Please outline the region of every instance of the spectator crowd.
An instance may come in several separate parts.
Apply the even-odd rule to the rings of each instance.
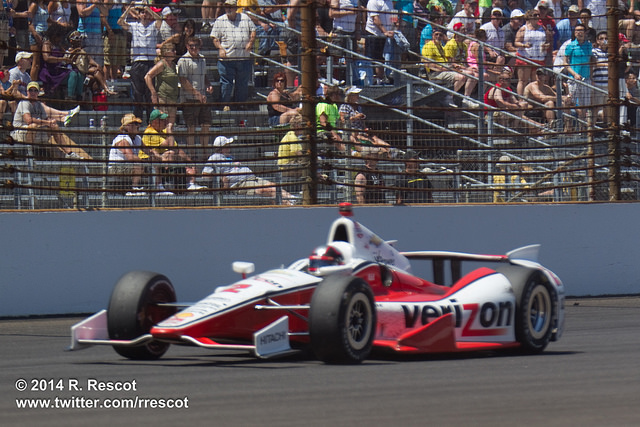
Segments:
[[[20,103],[38,99],[32,89],[49,102],[57,100],[103,102],[116,94],[123,79],[130,80],[134,108],[122,120],[121,135],[114,141],[115,161],[131,161],[134,157],[190,160],[172,134],[180,110],[188,132],[184,144],[196,146],[196,127],[211,122],[211,101],[219,104],[221,110],[244,109],[251,80],[264,64],[284,64],[272,78],[273,89],[267,99],[270,125],[279,126],[294,122],[300,128],[298,78],[293,68],[299,67],[301,17],[301,0],[205,0],[192,3],[175,0],[138,1],[106,0],[53,1],[4,0],[0,20],[0,58],[3,101],[0,112],[21,113]],[[331,75],[322,75],[329,83],[318,88],[317,128],[341,152],[351,146],[354,154],[368,153],[366,146],[375,146],[376,158],[367,164],[373,168],[378,155],[391,155],[389,144],[369,134],[357,98],[363,86],[390,85],[398,76],[381,64],[402,68],[420,62],[427,78],[450,88],[460,96],[449,98],[452,105],[478,108],[480,102],[511,113],[495,115],[497,121],[506,127],[555,127],[558,107],[573,109],[578,117],[606,121],[606,92],[609,70],[606,10],[605,0],[371,0],[319,0],[317,7],[317,38],[331,43],[331,47],[320,46],[317,62],[321,66],[330,56],[338,66]],[[624,111],[620,119],[634,123],[638,90],[632,50],[640,44],[640,15],[635,2],[620,1],[619,61],[616,65]],[[219,98],[214,100],[214,77],[202,52],[203,40],[211,41],[220,89]],[[72,110],[45,108],[49,116],[41,124],[56,128],[56,121],[73,116]],[[145,148],[145,138],[137,138],[134,127],[148,123],[154,146]],[[208,158],[208,138],[199,137],[201,152],[194,155],[201,160]],[[331,84],[332,80],[349,82],[346,93]],[[31,117],[14,117],[15,124],[33,125]],[[190,189],[200,189],[193,178],[195,171],[188,171]],[[480,94],[477,83],[481,74],[488,84]],[[351,128],[346,137],[335,131],[343,125]],[[138,167],[112,168],[130,173]],[[558,73],[566,76],[556,85]],[[141,188],[137,179],[133,181],[135,189]]]

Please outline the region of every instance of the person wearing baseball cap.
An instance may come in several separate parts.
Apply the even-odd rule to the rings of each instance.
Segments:
[[[149,125],[144,131],[142,138],[143,146],[139,153],[139,158],[144,159],[152,158],[153,161],[157,161],[170,163],[175,162],[191,162],[191,159],[178,144],[173,135],[173,123],[167,123],[168,114],[158,109],[154,109],[149,116]],[[196,184],[195,179],[196,172],[195,167],[171,166],[165,166],[162,170],[162,177],[158,177],[158,190],[164,192],[167,187],[178,190],[186,188],[189,190],[199,190],[205,188]],[[188,187],[186,182],[188,177],[189,182]]]
[[[260,177],[256,176],[254,172],[248,167],[235,160],[231,153],[230,144],[236,139],[227,137],[221,135],[215,138],[214,142],[215,152],[207,159],[207,165],[202,169],[202,174],[206,176],[213,176],[214,187],[228,189],[243,195],[269,197],[275,203],[280,190],[283,204],[294,204],[294,199],[291,194],[280,187],[276,187],[274,183]]]
[[[67,111],[61,111],[48,106],[38,99],[41,89],[38,82],[33,81],[26,84],[27,97],[19,102],[14,115],[13,122],[14,129],[10,135],[17,141],[33,145],[34,156],[42,158],[60,158],[60,151],[68,158],[82,158],[68,146],[74,144],[68,137],[61,132],[57,122],[67,122],[79,111],[80,107]],[[54,151],[47,145],[51,142],[59,149]]]
[[[559,21],[556,26],[557,32],[557,39],[556,46],[562,46],[567,40],[571,39],[574,30],[579,18],[579,8],[575,5],[571,5],[568,10],[566,18]]]
[[[109,160],[108,173],[111,175],[117,175],[117,183],[132,187],[130,191],[125,194],[128,196],[142,196],[146,195],[143,188],[140,184],[143,171],[143,167],[139,157],[139,151],[142,146],[142,142],[139,132],[139,126],[143,121],[131,113],[126,113],[121,119],[120,133],[113,139],[111,149],[109,152]]]
[[[31,68],[32,54],[31,52],[19,51],[15,57],[16,66],[9,70],[9,82],[13,83],[16,80],[20,81],[18,88],[19,93],[26,99],[27,93],[26,86],[31,80],[30,75],[27,71]]]
[[[513,9],[510,14],[510,19],[508,24],[502,27],[504,34],[504,49],[510,52],[514,55],[517,53],[517,48],[514,46],[516,34],[524,22],[524,13],[519,9]],[[514,57],[511,57],[508,62],[511,66],[515,65],[515,61]]]

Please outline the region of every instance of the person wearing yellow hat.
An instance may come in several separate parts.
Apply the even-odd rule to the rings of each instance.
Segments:
[[[18,104],[14,117],[13,124],[14,130],[11,135],[17,141],[35,145],[34,152],[37,157],[57,157],[58,151],[50,151],[44,144],[48,144],[52,135],[54,144],[69,158],[81,158],[69,147],[68,138],[59,131],[58,122],[68,124],[71,118],[78,113],[80,107],[67,111],[61,111],[48,106],[37,99],[41,89],[39,83],[33,81],[27,84],[27,97]]]
[[[112,175],[118,175],[119,181],[126,181],[127,185],[131,185],[132,191],[125,193],[131,196],[140,196],[145,194],[140,184],[143,166],[138,155],[142,145],[142,140],[139,134],[139,126],[143,121],[131,113],[126,113],[121,120],[120,133],[113,139],[111,149],[109,152],[109,163],[108,172]]]

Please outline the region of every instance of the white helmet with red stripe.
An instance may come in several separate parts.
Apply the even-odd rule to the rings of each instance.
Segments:
[[[312,253],[309,258],[309,272],[315,274],[322,274],[324,267],[332,267],[348,265],[352,261],[354,249],[352,245],[348,242],[336,241],[328,245],[317,247]]]

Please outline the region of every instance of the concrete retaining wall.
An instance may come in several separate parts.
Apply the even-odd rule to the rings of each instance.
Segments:
[[[125,272],[136,269],[157,271],[167,275],[174,283],[180,301],[194,301],[208,294],[215,286],[237,280],[238,276],[231,271],[230,265],[233,260],[254,261],[258,272],[307,256],[315,246],[324,243],[331,223],[338,215],[336,206],[319,208],[194,210],[157,210],[88,212],[0,213],[0,233],[2,245],[0,263],[0,316],[79,313],[93,312],[106,307],[113,284]],[[430,206],[426,207],[379,207],[355,208],[355,218],[387,240],[397,240],[400,250],[448,250],[498,254],[532,243],[542,243],[540,261],[562,277],[569,295],[640,294],[640,224],[640,204]]]

